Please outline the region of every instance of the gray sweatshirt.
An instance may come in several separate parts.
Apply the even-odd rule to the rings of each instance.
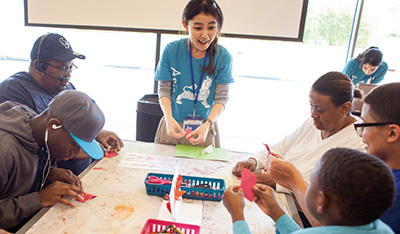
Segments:
[[[27,107],[17,103],[7,101],[0,105],[0,142],[1,146],[0,153],[0,228],[7,229],[11,228],[17,225],[24,219],[34,214],[42,208],[38,193],[34,191],[36,186],[34,185],[37,172],[39,159],[38,152],[40,147],[33,136],[29,119],[37,114]]]

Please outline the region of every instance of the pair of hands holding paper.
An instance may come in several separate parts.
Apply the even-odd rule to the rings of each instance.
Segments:
[[[276,189],[276,183],[287,189],[292,189],[292,187],[296,182],[298,180],[303,178],[299,170],[290,162],[283,157],[275,153],[269,153],[266,161],[264,170],[256,172],[255,173],[257,176],[257,183],[264,184]],[[253,173],[256,169],[257,163],[256,159],[252,158],[248,158],[247,160],[240,161],[236,164],[232,170],[232,174],[237,176],[241,176],[244,168],[246,168]]]
[[[255,195],[254,202],[259,206],[262,211],[276,221],[285,213],[278,203],[276,199],[274,190],[270,187],[266,185],[261,184],[257,184],[253,188]],[[233,223],[239,220],[244,220],[244,197],[242,188],[239,186],[229,186],[222,196],[223,203],[226,208],[231,215]]]
[[[257,184],[252,188],[255,195],[254,202],[259,206],[262,211],[276,221],[285,213],[277,201],[273,187],[275,187],[277,183],[285,188],[290,189],[295,182],[295,178],[299,176],[302,177],[301,174],[295,166],[287,160],[276,153],[270,152],[265,163],[265,169],[256,173],[257,177]],[[244,220],[244,216],[243,212],[244,206],[244,197],[243,190],[238,186],[230,186],[225,192],[222,198],[224,206],[226,207],[232,218],[232,222],[240,220]],[[253,158],[248,159],[243,161],[239,161],[232,170],[233,175],[241,176],[244,168],[248,169],[250,171],[254,172],[258,162]]]
[[[82,201],[83,197],[86,193],[83,190],[83,186],[81,180],[69,170],[58,168],[51,168],[47,181],[51,183],[38,192],[39,198],[43,207],[51,206],[57,203],[61,203],[69,206],[74,207],[75,205],[69,201],[63,198],[64,195],[68,195]]]
[[[209,130],[208,125],[204,124],[200,125],[198,128],[193,131],[189,132],[191,133],[186,133],[175,119],[174,119],[171,114],[171,116],[170,116],[166,118],[168,135],[178,139],[186,136],[187,139],[194,145],[196,145],[205,142],[207,135]]]

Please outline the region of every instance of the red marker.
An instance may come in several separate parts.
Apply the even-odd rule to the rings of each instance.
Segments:
[[[269,154],[273,154],[272,153],[270,150],[269,146],[265,143],[263,143],[263,144],[269,153]]]
[[[270,160],[269,156],[270,157],[268,154],[268,159],[266,160],[268,165],[263,171],[263,172],[270,173],[269,166]],[[273,154],[270,149],[268,145],[265,143],[263,143],[263,144],[267,150],[269,154],[273,155]]]

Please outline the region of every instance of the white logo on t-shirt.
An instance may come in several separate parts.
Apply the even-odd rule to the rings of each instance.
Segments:
[[[176,76],[181,74],[182,73],[178,71],[174,68],[172,67],[170,68],[174,71],[173,72],[172,76]]]
[[[199,101],[203,104],[205,108],[210,108],[210,104],[207,103],[207,98],[209,97],[210,93],[209,87],[210,88],[212,84],[212,77],[211,79],[208,75],[205,80],[203,82],[198,95],[198,101]],[[194,100],[196,98],[194,98],[192,86],[186,86],[183,88],[183,92],[177,96],[176,103],[181,104],[182,104],[182,99]],[[197,86],[195,83],[195,88],[196,90]]]

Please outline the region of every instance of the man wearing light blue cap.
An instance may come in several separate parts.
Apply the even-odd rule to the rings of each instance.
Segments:
[[[73,207],[76,205],[61,196],[68,195],[82,200],[83,191],[81,181],[70,170],[56,168],[56,162],[66,161],[77,155],[82,148],[92,159],[99,159],[103,157],[103,150],[95,139],[105,124],[105,117],[96,103],[87,95],[81,92],[72,90],[62,92],[53,99],[48,108],[38,115],[28,107],[17,103],[8,101],[0,104],[0,141],[2,148],[0,155],[0,228],[15,232],[22,224],[43,207],[50,206],[60,203]]]
[[[65,91],[61,93],[52,100],[49,105],[49,110],[56,118],[60,120],[62,125],[57,126],[57,128],[65,128],[76,142],[88,155],[94,159],[99,159],[103,157],[103,150],[95,139],[97,135],[102,129],[105,122],[105,118],[102,112],[95,102],[88,96],[82,92],[74,91]]]

